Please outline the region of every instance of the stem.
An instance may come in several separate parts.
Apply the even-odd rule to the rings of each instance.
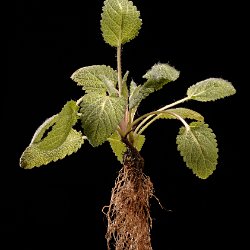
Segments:
[[[134,122],[132,122],[130,129],[132,128],[138,123],[142,120],[147,118],[148,117],[152,117],[154,115],[162,114],[163,112],[164,111],[156,110],[158,111],[153,111],[145,114],[136,119]]]
[[[156,120],[157,120],[162,113],[167,113],[171,114],[181,121],[185,127],[187,131],[188,130],[190,129],[190,128],[187,122],[180,116],[173,112],[170,112],[166,110],[167,111],[160,111],[163,112],[157,115],[142,127],[139,132],[137,131],[138,134],[142,134],[145,130],[147,128]]]
[[[190,99],[189,97],[184,97],[186,98],[183,98],[177,101],[167,105],[157,110],[158,111],[163,111],[174,106],[184,102]],[[155,113],[151,115],[147,115],[144,120],[140,119],[141,120],[143,121],[137,126],[137,128],[135,129],[135,133],[138,133],[139,129],[150,119],[155,115]],[[146,123],[145,128],[143,128],[143,132],[148,126]],[[154,118],[152,122],[149,122],[149,125],[154,121],[157,119],[157,117],[155,120]],[[143,118],[145,117],[143,116],[142,116]],[[137,118],[136,122],[138,120]]]
[[[182,122],[185,127],[187,131],[190,130],[190,127],[186,121],[180,116],[172,112],[168,112],[175,116]]]
[[[88,137],[84,135],[81,137],[85,140],[89,139],[88,138]]]
[[[140,127],[138,129],[138,126],[135,130],[135,133],[140,134],[142,134],[144,130],[148,127],[156,120],[157,120],[160,114],[157,115],[152,119],[148,122],[140,129]],[[141,130],[139,131],[138,132],[139,129]]]
[[[83,97],[83,96],[77,100],[76,105],[78,105],[79,106],[82,101]]]
[[[119,96],[123,95],[122,94],[122,73],[121,58],[121,45],[117,47],[117,68],[118,78],[118,82]]]
[[[159,109],[159,111],[163,111],[164,110],[169,109],[169,108],[184,102],[189,100],[191,98],[187,96],[188,97],[185,97],[177,101],[167,105]]]

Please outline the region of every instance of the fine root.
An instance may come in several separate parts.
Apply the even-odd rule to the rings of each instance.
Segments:
[[[143,159],[134,148],[128,147],[127,151],[124,155],[124,163],[122,169],[120,170],[111,193],[111,198],[109,206],[104,207],[103,209],[104,214],[106,215],[108,223],[106,237],[108,250],[113,246],[115,250],[152,250],[150,234],[150,230],[152,226],[152,219],[150,215],[150,209],[149,200],[153,195],[153,185],[149,177],[143,173],[143,167],[144,163]],[[107,212],[104,211],[107,208]]]

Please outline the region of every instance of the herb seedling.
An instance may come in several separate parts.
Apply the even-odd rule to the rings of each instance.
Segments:
[[[122,165],[112,190],[110,204],[103,208],[108,223],[106,236],[108,250],[113,245],[116,250],[152,250],[150,235],[152,224],[149,201],[154,195],[153,184],[143,170],[144,160],[140,153],[145,140],[144,132],[154,122],[160,119],[178,119],[182,124],[176,139],[177,147],[187,166],[198,177],[202,179],[208,178],[216,168],[218,156],[218,152],[216,136],[208,125],[201,114],[193,110],[180,106],[183,102],[192,101],[207,102],[233,95],[236,91],[229,81],[219,78],[210,78],[199,82],[189,87],[184,98],[141,116],[137,117],[136,112],[142,101],[150,94],[161,89],[165,85],[178,79],[179,71],[166,63],[158,63],[152,66],[143,77],[143,84],[138,84],[129,78],[129,71],[123,74],[121,64],[121,56],[122,46],[137,36],[142,24],[140,13],[130,0],[105,0],[102,11],[101,20],[101,30],[105,42],[117,50],[117,70],[105,65],[95,65],[83,67],[77,70],[72,74],[71,79],[84,90],[83,95],[77,101],[73,100],[68,101],[59,113],[49,118],[37,129],[30,143],[21,156],[20,161],[20,166],[25,169],[30,169],[44,165],[63,158],[76,152],[87,140],[94,148],[108,141],[115,155]],[[79,132],[75,127],[78,121],[82,128]]]

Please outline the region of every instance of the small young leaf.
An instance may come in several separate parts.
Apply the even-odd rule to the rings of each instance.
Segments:
[[[106,0],[104,3],[101,22],[101,28],[103,37],[105,42],[112,46],[117,47],[128,42],[137,36],[141,27],[142,22],[139,17],[140,13],[131,1],[125,0]]]
[[[173,67],[168,64],[165,64],[160,63],[156,64],[149,70],[147,72],[143,77],[144,79],[145,77],[148,81],[143,85],[147,88],[153,88],[154,90],[158,90],[162,88],[163,86],[169,82],[174,81],[178,78],[180,73]]]
[[[208,178],[213,172],[216,168],[218,156],[217,140],[211,128],[208,127],[208,125],[202,122],[191,122],[189,129],[181,127],[176,141],[178,146],[179,151],[187,165],[187,167],[191,169],[195,175],[202,179]]]
[[[132,109],[138,106],[143,99],[144,99],[150,94],[154,92],[154,89],[152,88],[146,88],[142,85],[138,85],[134,90],[130,96],[129,99],[129,109]]]
[[[188,88],[187,92],[187,96],[191,99],[204,102],[208,101],[212,101],[232,95],[236,93],[235,89],[231,83],[223,79],[219,78],[210,78],[203,81],[201,81],[192,86]]]
[[[141,101],[147,97],[150,94],[160,89],[166,84],[169,82],[174,81],[179,77],[179,71],[178,71],[173,67],[167,64],[158,63],[153,66],[143,77],[147,79],[147,81],[142,85],[137,86],[134,90],[130,95],[129,102],[129,108],[131,109],[139,105]]]
[[[106,141],[116,129],[118,125],[124,116],[126,106],[126,102],[125,98],[121,97],[105,96],[100,94],[94,93],[86,94],[82,99],[80,112],[82,113],[81,119],[84,132],[88,138],[92,146],[96,147]]]
[[[141,151],[143,145],[145,141],[145,136],[143,135],[136,135],[134,139],[134,144],[133,144],[135,148],[139,151]]]
[[[129,95],[132,96],[134,91],[136,90],[137,86],[137,84],[132,80],[130,84]]]
[[[96,92],[104,94],[108,91],[107,87],[103,80],[104,78],[108,80],[113,83],[114,87],[114,89],[117,83],[117,73],[115,70],[108,66],[104,65],[92,65],[94,66],[89,66],[81,68],[76,71],[72,74],[71,79],[76,82],[80,86],[82,86],[83,90],[85,90],[87,93]]]
[[[108,92],[110,96],[119,96],[119,92],[116,88],[113,82],[110,80],[105,76],[101,76],[100,78],[101,78],[106,87],[107,91]]]
[[[118,132],[116,130],[115,133],[112,134],[111,137],[108,138],[108,140],[113,151],[113,152],[116,156],[119,162],[120,161],[122,164],[123,160],[123,155],[126,151],[126,146],[121,140],[121,138]]]
[[[40,147],[40,143],[38,143],[30,144],[25,150],[21,156],[20,161],[20,166],[23,168],[27,169],[31,169],[35,167],[41,167],[39,166],[45,165],[53,161],[57,161],[57,160],[65,158],[68,155],[70,155],[75,152],[80,148],[84,141],[81,133],[76,131],[73,129],[71,129],[70,132],[65,140],[60,146],[46,150],[45,150]]]
[[[202,115],[195,111],[187,108],[171,108],[173,109],[168,109],[163,113],[158,116],[159,118],[172,119],[178,119],[176,115],[175,117],[175,114],[183,118],[184,119],[188,118],[189,119],[193,119],[199,121],[204,121],[204,117]]]
[[[128,97],[128,93],[127,80],[129,72],[128,70],[124,75],[122,81],[122,96],[127,99]]]
[[[116,131],[106,140],[108,140],[112,149],[118,160],[122,163],[123,161],[123,155],[126,151],[126,144],[121,141],[121,137],[117,131]],[[136,135],[134,139],[134,141],[133,146],[139,151],[141,150],[143,145],[145,141],[145,136],[143,135]]]

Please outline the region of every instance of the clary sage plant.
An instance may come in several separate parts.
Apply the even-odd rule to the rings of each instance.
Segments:
[[[160,119],[175,119],[180,121],[181,126],[176,138],[177,148],[187,166],[198,177],[202,179],[208,178],[216,168],[218,157],[217,139],[215,135],[200,113],[182,106],[184,102],[193,101],[204,102],[213,101],[235,94],[236,90],[229,81],[219,78],[208,78],[192,85],[188,88],[183,98],[139,117],[136,116],[138,107],[145,98],[154,92],[160,90],[170,82],[176,81],[180,75],[179,71],[167,63],[158,63],[152,66],[142,77],[142,83],[137,83],[130,79],[128,70],[123,75],[121,55],[123,45],[129,42],[137,36],[142,25],[140,13],[131,1],[125,0],[105,0],[101,16],[101,31],[105,42],[116,49],[117,65],[116,69],[106,65],[99,65],[85,66],[75,71],[71,76],[72,81],[76,82],[78,86],[82,88],[82,96],[77,100],[69,100],[59,113],[48,118],[36,131],[30,143],[21,156],[20,161],[20,166],[25,169],[30,169],[44,165],[63,158],[79,150],[86,140],[95,148],[108,141],[114,153],[121,164],[121,168],[112,190],[110,204],[103,208],[108,223],[106,236],[108,250],[113,246],[117,250],[152,250],[150,232],[152,225],[149,206],[149,199],[154,196],[153,185],[149,177],[143,173],[144,159],[139,153],[145,141],[144,131],[152,124]],[[76,123],[81,123],[81,129],[76,129]]]

